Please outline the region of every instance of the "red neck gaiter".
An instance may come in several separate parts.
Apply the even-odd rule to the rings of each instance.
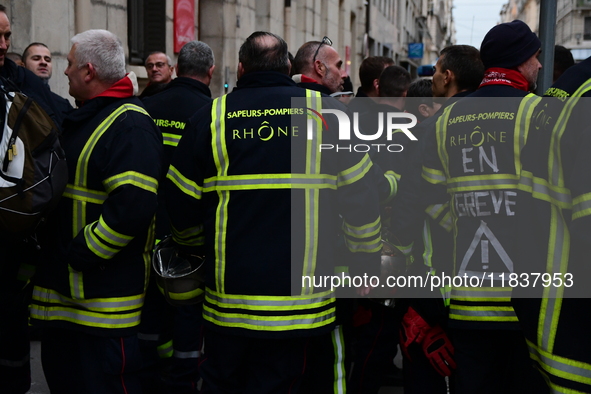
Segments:
[[[505,85],[513,87],[517,89],[525,91],[529,91],[529,83],[522,74],[515,70],[508,69],[497,67],[493,67],[485,70],[484,78],[480,84],[479,88],[484,86],[495,85]]]

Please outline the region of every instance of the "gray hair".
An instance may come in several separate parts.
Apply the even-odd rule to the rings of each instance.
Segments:
[[[98,29],[92,29],[76,35],[71,39],[72,44],[76,46],[74,55],[80,67],[88,63],[93,65],[97,73],[97,78],[101,81],[112,83],[116,82],[124,77],[126,73],[125,66],[125,56],[123,47],[120,39],[114,34],[106,30]]]
[[[206,43],[199,41],[192,41],[185,44],[180,51],[177,64],[178,70],[178,75],[181,77],[206,77],[209,70],[214,64],[214,55],[212,50]]]
[[[147,61],[150,56],[156,54],[162,54],[166,57],[168,66],[172,67],[173,64],[171,59],[166,53],[159,51],[154,51],[149,53],[144,62],[144,66],[146,67],[147,65]]]

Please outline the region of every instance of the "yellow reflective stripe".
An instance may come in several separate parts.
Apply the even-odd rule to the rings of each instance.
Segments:
[[[218,205],[216,209],[214,249],[215,249],[215,281],[217,289],[224,292],[225,286],[224,282],[226,257],[226,242],[228,211],[227,211],[230,195],[228,191],[217,191],[218,197]],[[225,138],[226,102],[226,94],[220,98],[215,99],[212,106],[212,117],[211,128],[212,138],[211,143],[217,176],[227,176],[229,161]]]
[[[113,329],[133,327],[139,325],[141,312],[140,311],[122,314],[103,314],[94,312],[84,311],[67,307],[47,307],[33,304],[31,308],[31,317],[39,320],[52,321],[65,321],[84,326]]]
[[[534,176],[530,171],[522,171],[520,182],[518,189],[532,194],[532,197],[551,203],[561,208],[568,209],[572,209],[572,201],[570,191],[569,189],[550,184],[547,180]]]
[[[480,301],[509,302],[512,294],[512,289],[508,287],[484,287],[480,288],[464,287],[454,287],[451,292],[453,298],[458,300],[469,301]],[[486,285],[486,278],[484,283]]]
[[[348,235],[352,237],[359,238],[367,238],[372,237],[380,233],[381,227],[380,216],[374,222],[365,224],[361,226],[354,226],[350,224],[345,221],[343,224],[343,232]]]
[[[234,309],[240,309],[254,311],[286,311],[312,309],[328,306],[335,301],[333,292],[329,291],[307,297],[295,296],[255,296],[239,295],[221,294],[208,288],[206,290],[206,301],[211,304],[220,307]]]
[[[142,108],[133,104],[124,104],[115,110],[101,122],[93,132],[83,148],[78,159],[76,166],[74,184],[77,187],[85,188],[87,181],[88,164],[92,152],[99,140],[117,118],[126,111],[135,111],[149,116],[147,112]],[[86,201],[74,201],[73,208],[73,234],[74,238],[86,225]]]
[[[373,164],[368,154],[365,154],[363,158],[360,161],[360,162],[346,170],[339,173],[338,176],[338,182],[337,186],[342,187],[353,183],[359,180],[369,171]],[[319,171],[319,166],[317,166],[315,171]],[[318,151],[318,157],[320,154]],[[319,140],[319,145],[321,142]]]
[[[173,341],[172,339],[158,346],[157,347],[157,352],[159,357],[162,358],[171,358],[173,355],[174,350],[173,347]]]
[[[162,133],[163,137],[163,141],[164,145],[166,145],[176,147],[178,144],[182,136],[177,134],[169,133]]]
[[[171,164],[168,171],[167,175],[167,179],[171,180],[182,192],[198,200],[200,199],[203,191],[203,187],[198,185],[197,183],[193,181],[181,174],[179,170]]]
[[[169,297],[174,300],[178,300],[181,301],[193,299],[198,297],[204,293],[204,290],[200,288],[181,293],[170,292],[167,292],[168,297]],[[160,290],[163,291],[163,289]]]
[[[127,171],[108,178],[103,181],[103,185],[109,194],[110,193],[117,188],[123,185],[132,185],[155,194],[157,193],[158,185],[158,181],[154,178],[135,171]]]
[[[327,188],[332,189],[337,189],[337,177],[332,175],[322,174],[243,174],[245,175],[217,176],[205,179],[202,191],[202,193],[220,190],[245,190],[268,189],[305,189],[314,188],[323,189]]]
[[[520,103],[516,117],[517,117],[514,129],[514,153],[515,173],[520,175],[521,169],[521,152],[526,142],[533,113],[537,105],[542,99],[542,98],[531,93],[528,93]]]
[[[226,327],[243,328],[256,331],[283,331],[305,329],[312,329],[328,325],[335,321],[335,316],[336,308],[333,307],[319,313],[305,314],[299,314],[284,316],[275,316],[253,315],[241,313],[224,313],[215,310],[204,304],[203,309],[203,318],[217,325]]]
[[[422,178],[429,182],[429,183],[436,184],[446,184],[447,179],[444,173],[441,171],[423,166],[422,167]]]
[[[423,224],[423,241],[424,247],[423,256],[424,264],[429,267],[433,267],[432,257],[433,253],[432,244],[432,240],[430,226],[428,220],[425,220]]]
[[[567,124],[571,118],[571,114],[582,95],[591,90],[591,79],[582,84],[566,102],[564,107],[559,116],[551,135],[550,148],[550,152],[548,164],[548,170],[549,178],[553,184],[563,188],[564,185],[564,179],[562,166],[561,149],[561,139],[566,129]]]
[[[104,240],[112,244],[117,246],[122,247],[126,246],[134,237],[120,233],[112,229],[104,220],[102,214],[99,218],[98,224],[94,230],[94,233],[100,236]]]
[[[86,244],[90,251],[99,257],[103,259],[111,259],[121,249],[111,247],[103,242],[97,236],[94,232],[92,228],[94,224],[88,224],[84,229],[84,236]]]
[[[546,267],[546,272],[551,274],[556,273],[562,273],[563,276],[568,270],[570,236],[567,225],[564,219],[562,210],[551,204],[550,226]],[[549,352],[553,351],[564,291],[564,286],[559,287],[549,286],[548,288],[544,288],[541,303],[539,320],[538,321],[537,344],[541,349]]]
[[[455,102],[447,107],[439,118],[436,123],[436,132],[437,148],[440,161],[443,167],[444,177],[447,178],[450,176],[449,165],[449,157],[445,147],[447,136],[447,126],[449,117],[452,109],[455,106]],[[426,178],[426,180],[430,180]]]
[[[304,257],[302,273],[303,277],[312,277],[315,272],[318,247],[318,238],[319,230],[318,228],[319,216],[318,206],[319,202],[319,189],[307,189],[304,191],[305,209],[305,230]],[[321,152],[318,148],[322,142],[322,123],[320,117],[312,117],[308,112],[307,119],[307,128],[312,130],[311,135],[312,138],[306,141],[306,162],[305,173],[311,175],[315,175],[320,173],[320,166]],[[306,89],[306,102],[307,108],[315,109],[319,114],[322,106],[320,93]],[[301,294],[312,294],[314,291],[312,280],[310,283],[304,284]],[[339,179],[344,176],[339,173]]]
[[[382,247],[382,241],[378,238],[368,241],[353,241],[346,238],[345,243],[350,251],[354,253],[360,253],[358,252],[368,253],[372,253],[379,252]]]
[[[393,245],[401,252],[406,256],[407,256],[411,254],[414,243],[413,241],[411,244],[406,246],[402,245],[397,245],[393,243],[391,244]]]
[[[333,389],[335,394],[342,394],[346,393],[346,382],[345,378],[346,374],[344,358],[345,360],[345,344],[342,327],[340,325],[335,327],[335,328],[331,334],[334,352],[334,385]]]
[[[453,221],[451,212],[448,211],[443,217],[439,223],[439,225],[443,228],[448,232],[450,232],[452,229],[453,225]]]
[[[71,295],[72,299],[80,300],[84,299],[83,278],[83,273],[73,269],[68,265],[69,276],[69,280]]]
[[[398,183],[399,178],[400,180],[400,175],[397,174],[393,171],[386,171],[387,172],[383,175],[387,180],[389,182],[390,188],[390,192],[389,196],[381,203],[385,203],[388,202],[397,195]]]
[[[439,215],[449,206],[449,202],[444,204],[434,204],[430,205],[425,209],[425,213],[429,216],[434,220],[436,220]]]
[[[452,302],[450,306],[450,318],[458,320],[490,321],[518,321],[512,306],[476,306],[458,305],[453,303],[453,294],[452,296]]]
[[[142,307],[144,300],[144,294],[124,297],[82,299],[75,299],[67,297],[54,290],[35,286],[31,299],[41,302],[51,304],[61,304],[84,309],[96,312],[123,312],[138,309]]]
[[[75,186],[71,184],[67,184],[66,188],[63,195],[65,197],[75,200],[88,202],[96,204],[101,204],[107,199],[108,195],[106,192],[93,190],[78,186]]]
[[[585,216],[591,215],[591,193],[587,193],[573,198],[572,217],[573,220],[578,219]]]
[[[196,246],[203,245],[205,239],[203,233],[203,226],[190,227],[182,231],[178,231],[174,226],[171,226],[171,230],[173,235],[176,242],[182,245],[192,246]]]
[[[518,175],[508,174],[492,174],[488,175],[466,176],[452,178],[448,179],[448,193],[494,189],[496,190],[501,189],[509,189],[516,188],[520,179]]]
[[[530,341],[526,339],[531,358],[539,363],[543,370],[549,374],[557,377],[563,379],[588,385],[591,385],[591,364],[559,356],[546,351],[536,346]]]

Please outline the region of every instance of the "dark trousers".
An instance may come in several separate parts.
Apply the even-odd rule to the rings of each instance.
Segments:
[[[378,392],[388,373],[395,370],[393,360],[396,355],[399,339],[398,332],[400,325],[399,313],[394,309],[369,300],[359,300],[359,308],[356,314],[366,313],[365,321],[356,323],[353,350],[353,368],[348,383],[348,392],[356,394],[374,394]]]
[[[404,394],[446,394],[448,390],[446,378],[438,374],[424,354],[421,345],[414,343],[409,346],[408,351],[410,360],[403,354],[403,366],[404,388]],[[453,381],[454,374],[449,378]],[[450,392],[455,393],[455,391],[451,388]]]
[[[525,339],[521,331],[510,330],[449,329],[455,349],[455,358],[457,366],[455,374],[455,394],[514,394],[544,394],[550,392],[541,375],[535,368],[529,355]]]
[[[160,292],[152,275],[145,300],[138,336],[143,360],[141,378],[144,394],[187,394],[198,393],[197,384],[199,380],[198,365],[199,357],[202,344],[202,304],[175,307],[169,304]]]
[[[30,274],[19,274],[19,271],[24,264],[35,266],[37,252],[32,244],[17,239],[0,241],[0,248],[2,255],[0,259],[0,392],[4,394],[22,394],[28,391],[31,383],[30,370],[30,352],[28,318],[28,306],[30,301],[32,285],[25,286]]]
[[[203,379],[202,394],[276,394],[294,394],[298,393],[307,394],[318,392],[308,387],[315,382],[306,382],[309,357],[316,347],[317,341],[330,340],[330,333],[318,337],[281,339],[255,338],[225,334],[206,328],[204,342],[204,354],[200,363],[200,374]]]
[[[42,335],[41,359],[47,383],[52,394],[72,394],[76,393],[93,394],[142,394],[138,372],[141,364],[141,358],[137,336],[119,337],[101,337],[71,330],[56,328],[44,328]]]

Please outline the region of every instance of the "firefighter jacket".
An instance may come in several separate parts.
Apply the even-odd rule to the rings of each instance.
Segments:
[[[521,171],[520,154],[527,137],[527,128],[536,105],[541,98],[509,86],[492,85],[482,87],[466,98],[447,107],[437,121],[435,134],[426,143],[423,165],[422,176],[428,184],[445,186],[450,198],[454,239],[454,276],[465,278],[463,282],[456,281],[452,288],[450,307],[450,326],[462,328],[518,329],[518,321],[510,302],[511,288],[504,279],[516,271],[518,247],[516,230],[519,219],[516,204],[517,185]]]
[[[252,72],[242,76],[234,90],[205,107],[190,120],[195,129],[184,135],[173,156],[166,183],[166,197],[175,241],[182,245],[197,247],[204,244],[206,268],[206,293],[203,309],[204,321],[212,328],[237,335],[269,337],[307,336],[331,330],[335,321],[335,298],[330,286],[323,286],[318,280],[320,275],[331,275],[334,269],[335,241],[342,225],[347,245],[355,258],[353,268],[369,272],[379,272],[380,223],[377,193],[368,173],[372,165],[367,153],[339,152],[333,149],[319,150],[319,143],[336,145],[338,126],[334,115],[317,116],[324,109],[335,109],[334,99],[323,100],[320,93],[299,88],[287,75],[275,72]]]
[[[447,106],[451,105],[472,92],[461,92],[447,100],[437,113],[426,119],[411,130],[419,141],[410,141],[401,133],[394,133],[393,141],[399,140],[409,152],[403,157],[394,156],[392,162],[393,170],[401,174],[399,191],[392,203],[391,240],[413,263],[409,270],[423,276],[426,271],[436,275],[451,275],[453,271],[453,245],[451,213],[449,207],[449,198],[444,185],[430,185],[426,193],[422,192],[421,174],[426,143],[430,138],[434,138],[436,122]],[[412,302],[413,308],[432,324],[445,321],[448,313],[445,306],[449,306],[449,302],[451,286],[444,285],[428,294],[420,289],[416,289],[417,296]],[[426,297],[434,298],[426,301]]]
[[[517,203],[526,208],[522,226],[519,230],[522,258],[529,263],[522,271],[530,276],[528,286],[514,289],[513,304],[526,337],[531,357],[545,376],[553,392],[560,393],[591,392],[591,339],[589,332],[591,321],[588,311],[591,307],[591,287],[589,281],[589,257],[591,253],[591,180],[589,176],[591,140],[589,109],[591,97],[591,74],[588,69],[591,59],[587,60],[567,70],[547,92],[559,98],[544,98],[534,116],[522,157],[523,173]],[[578,80],[579,86],[573,86],[573,80]],[[535,283],[536,277],[530,273],[541,274]]]
[[[139,323],[147,280],[153,241],[153,220],[157,202],[156,195],[161,168],[162,136],[137,97],[95,97],[69,115],[64,122],[62,145],[66,153],[69,175],[69,182],[61,201],[49,220],[46,233],[42,234],[41,244],[44,252],[33,293],[32,318],[41,324],[87,331],[96,335],[115,336],[130,335]]]
[[[173,153],[188,124],[189,119],[201,108],[212,101],[209,87],[203,83],[192,78],[184,77],[178,77],[169,83],[165,90],[153,96],[149,96],[142,100],[148,112],[154,120],[155,124],[160,128],[164,142],[164,152],[162,164],[162,176],[165,177]],[[156,239],[160,240],[170,234],[170,228],[164,200],[164,194],[159,192],[156,225]]]

